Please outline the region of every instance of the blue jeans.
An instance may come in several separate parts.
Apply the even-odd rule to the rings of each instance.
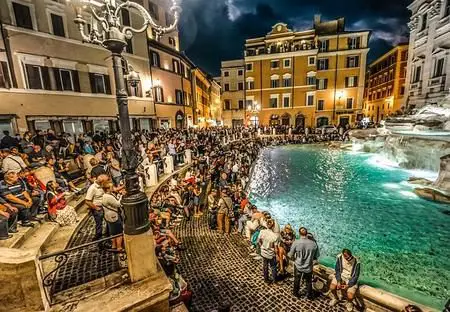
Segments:
[[[270,266],[272,273],[272,280],[273,282],[277,281],[277,264],[276,257],[271,258],[273,259],[268,259],[263,257],[263,268],[264,280],[266,281],[270,281],[269,278],[269,266]]]
[[[246,223],[248,220],[248,219],[247,215],[243,215],[239,217],[238,222],[238,233],[242,234],[245,228],[246,224]]]
[[[104,215],[103,210],[95,210],[91,209],[90,212],[94,219],[95,223],[95,235],[94,240],[97,240],[102,238],[103,232],[103,217]]]

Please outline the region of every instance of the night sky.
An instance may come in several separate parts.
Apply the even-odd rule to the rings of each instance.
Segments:
[[[196,64],[212,75],[218,75],[220,71],[220,61],[234,59],[243,57],[243,47],[246,38],[263,36],[270,31],[272,26],[278,22],[286,22],[291,29],[298,30],[311,28],[314,14],[321,14],[324,21],[341,17],[346,17],[346,29],[351,30],[364,30],[368,29],[373,31],[369,45],[371,49],[369,56],[370,62],[387,51],[394,45],[408,40],[408,29],[407,24],[410,13],[407,8],[412,0],[255,0],[182,0],[183,13],[180,27],[181,47]]]

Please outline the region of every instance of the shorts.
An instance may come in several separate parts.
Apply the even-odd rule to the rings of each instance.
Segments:
[[[122,234],[123,230],[123,228],[121,220],[119,219],[118,221],[114,222],[107,222],[107,225],[109,230],[109,234],[112,236],[120,234]]]
[[[355,284],[355,285],[351,287],[346,290],[347,293],[355,294],[358,288],[358,284]],[[335,276],[334,278],[333,276],[332,284],[333,284],[337,285],[338,283]],[[342,281],[346,283],[347,284],[348,284],[348,280],[342,279]]]

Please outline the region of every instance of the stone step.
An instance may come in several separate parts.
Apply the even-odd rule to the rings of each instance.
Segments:
[[[17,227],[18,233],[13,234],[12,238],[6,240],[0,241],[0,247],[11,248],[18,248],[30,237],[38,230],[41,225],[37,222],[31,222],[35,225],[34,226],[33,228],[29,227],[23,227],[19,225]]]
[[[189,311],[183,302],[182,302],[178,304],[174,306],[173,305],[170,309],[170,312],[187,312]]]
[[[19,248],[24,249],[33,250],[37,255],[43,245],[47,243],[56,231],[58,230],[59,226],[56,222],[46,222],[40,226],[37,230],[22,243]]]

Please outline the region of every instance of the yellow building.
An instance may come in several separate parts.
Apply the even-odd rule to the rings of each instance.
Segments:
[[[18,0],[2,0],[0,4],[0,19],[2,23],[2,32],[0,40],[0,128],[18,132],[52,129],[58,132],[78,133],[99,130],[114,130],[118,128],[114,81],[111,60],[109,52],[98,46],[83,43],[77,27],[73,22],[75,15],[73,8],[68,1]],[[193,122],[193,98],[191,72],[194,65],[179,50],[178,31],[163,36],[160,42],[154,41],[154,33],[151,28],[145,33],[137,34],[129,41],[124,56],[135,71],[139,73],[141,81],[136,87],[128,86],[130,115],[133,129],[149,129],[162,126],[167,127],[181,127]],[[171,15],[167,14],[169,1],[162,0],[136,1],[143,4],[157,22],[164,25],[171,24]],[[122,25],[141,25],[142,19],[123,9],[122,16]],[[99,26],[91,22],[86,29]],[[86,21],[91,21],[90,15],[86,12],[85,17]]]
[[[375,61],[369,65],[366,80],[366,86],[364,100],[364,115],[372,120],[373,122],[378,123],[386,117],[400,111],[405,105],[405,85],[407,74],[408,48],[408,43],[393,48]]]
[[[211,87],[213,79],[209,76],[203,71],[198,67],[193,70],[192,89],[195,90],[194,113],[194,118],[195,124],[202,128],[206,127],[211,126]]]
[[[221,65],[221,76],[216,78],[221,83],[222,93],[223,123],[225,126],[232,127],[240,126],[244,125],[246,119],[245,96],[245,63],[243,59],[239,60],[222,61]]]
[[[318,14],[314,19],[314,25],[312,29],[297,32],[289,29],[286,24],[277,23],[266,36],[245,40],[245,107],[254,107],[261,108],[258,113],[247,113],[246,123],[258,123],[262,125],[291,125],[295,127],[316,127],[329,124],[354,124],[358,118],[362,118],[362,110],[366,64],[370,31],[346,31],[344,19],[322,22]]]
[[[209,81],[211,81],[211,124],[216,125],[221,125],[223,121],[222,119],[223,111],[222,105],[221,102],[221,88],[220,83],[219,83],[214,79]]]

